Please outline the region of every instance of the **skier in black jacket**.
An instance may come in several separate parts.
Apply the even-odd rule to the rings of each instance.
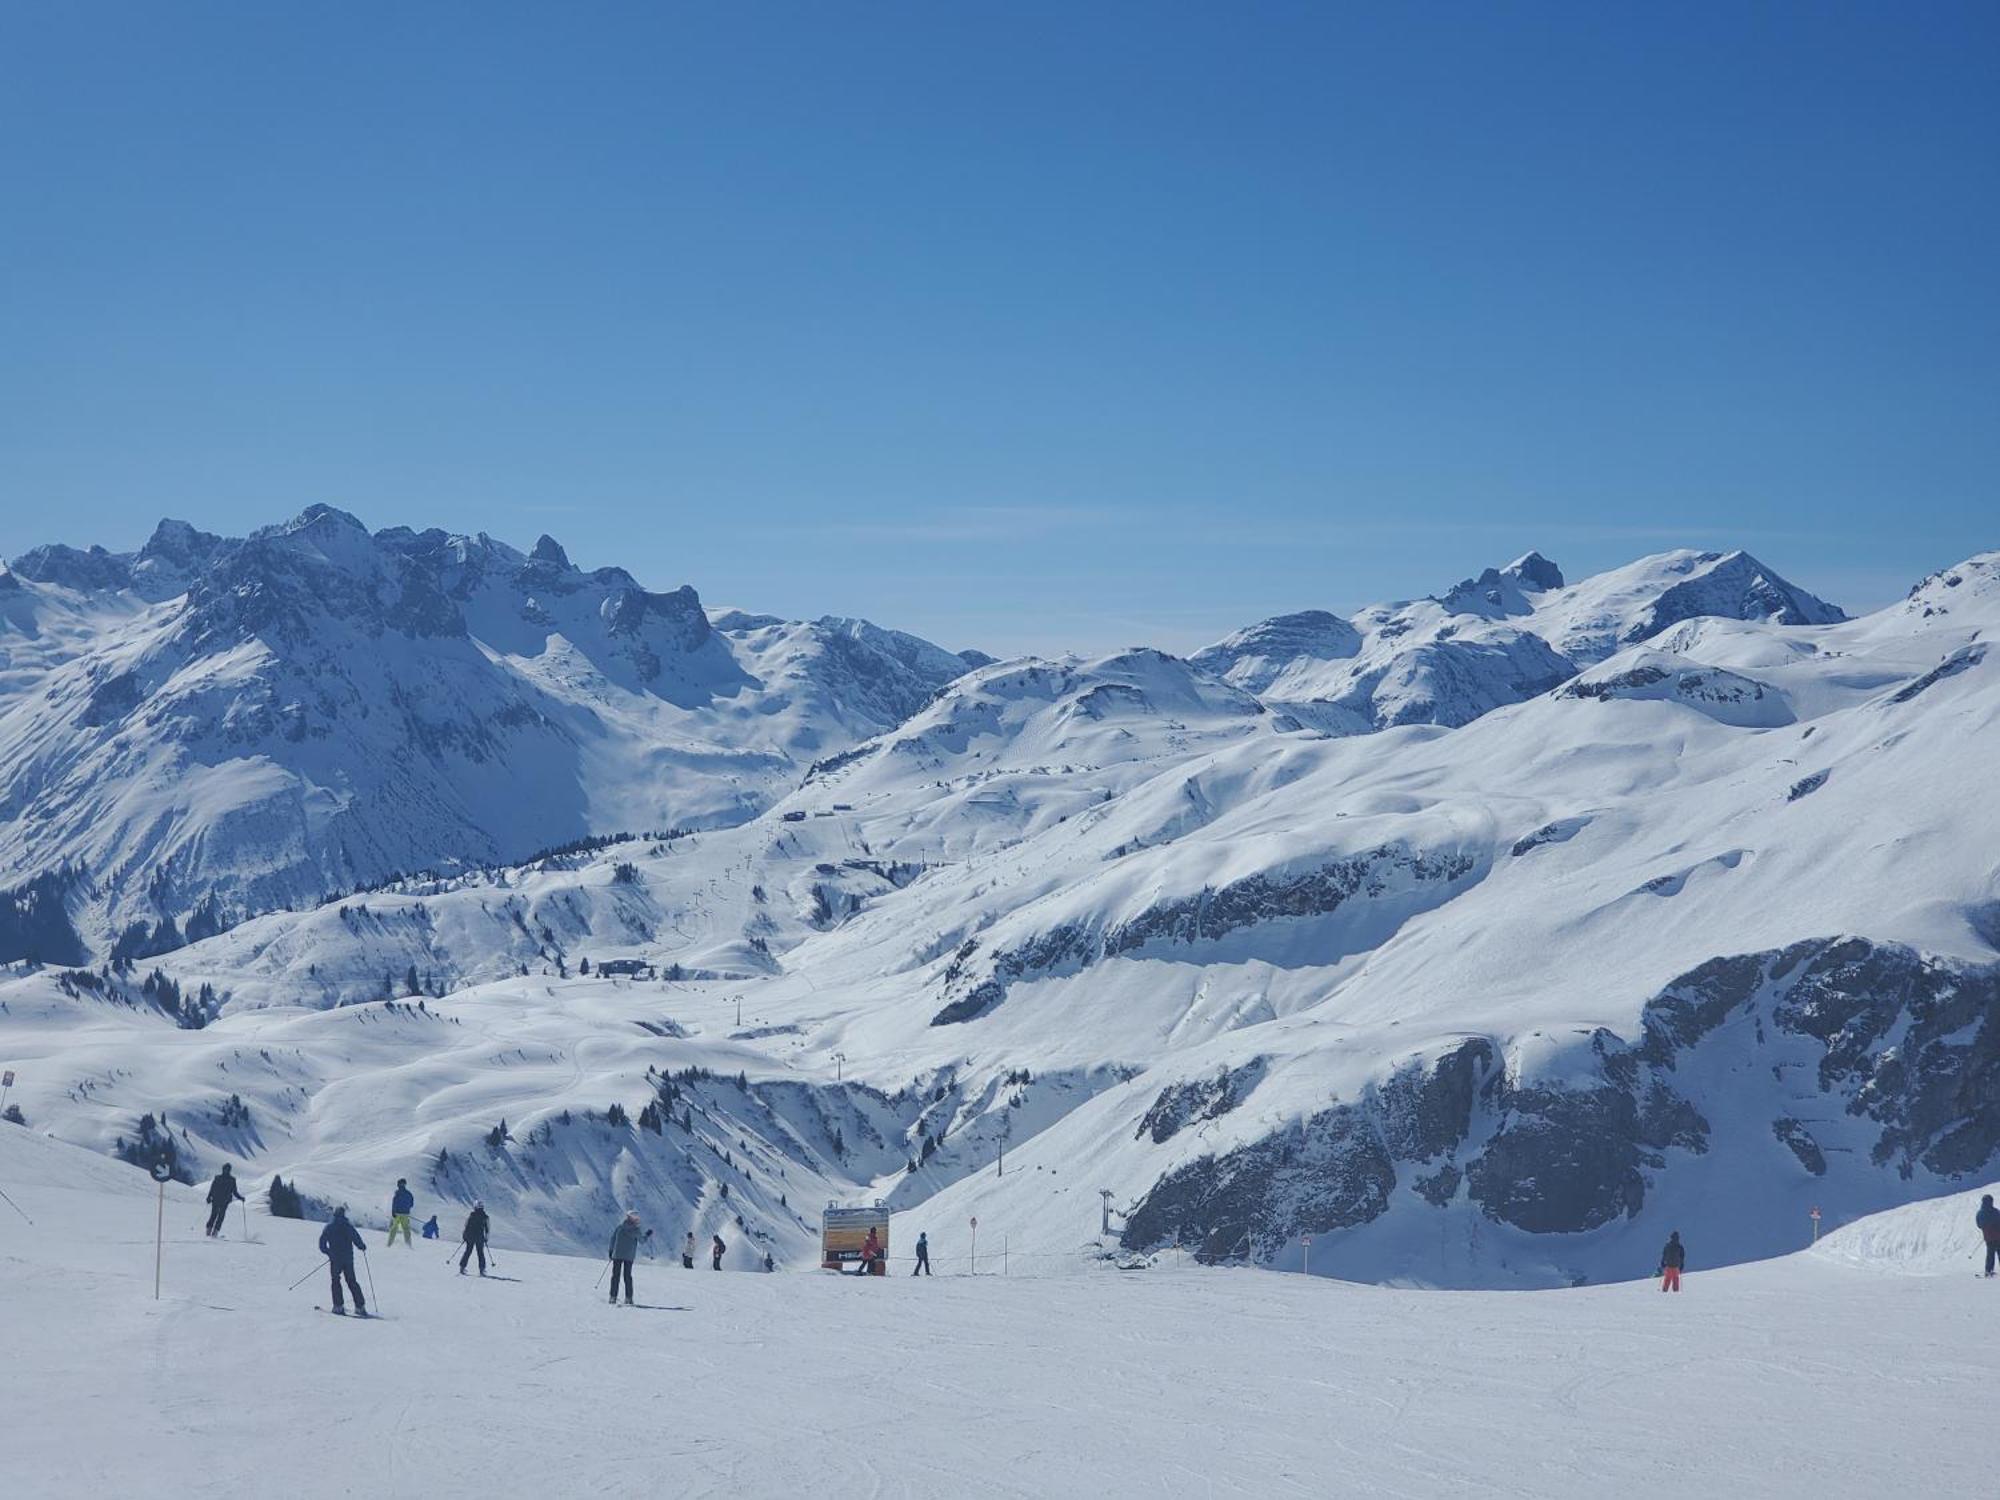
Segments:
[[[210,1209],[205,1232],[208,1237],[216,1237],[223,1226],[228,1209],[233,1202],[243,1200],[229,1164],[225,1163],[212,1181],[207,1194],[207,1199]]]
[[[344,1315],[342,1279],[352,1293],[357,1313],[365,1317],[368,1311],[359,1284],[354,1275],[354,1253],[357,1249],[365,1251],[365,1244],[347,1217],[345,1205],[335,1209],[334,1217],[323,1229],[318,1244],[328,1263],[331,1281],[332,1312]]]
[[[711,1246],[712,1270],[720,1271],[723,1257],[728,1247],[718,1234],[713,1236]]]
[[[2000,1208],[1996,1208],[1992,1193],[1982,1196],[1982,1204],[1975,1218],[1976,1225],[1981,1232],[1985,1248],[1985,1276],[1990,1277],[1995,1275],[1996,1260],[2000,1260]]]
[[[1660,1273],[1662,1277],[1662,1290],[1678,1293],[1680,1286],[1681,1274],[1685,1264],[1685,1250],[1677,1230],[1670,1233],[1669,1239],[1662,1251],[1660,1263]]]
[[[480,1276],[484,1277],[487,1273],[486,1245],[490,1221],[481,1201],[476,1202],[466,1221],[462,1235],[465,1248],[459,1262],[459,1274],[466,1274],[467,1263],[476,1253]]]

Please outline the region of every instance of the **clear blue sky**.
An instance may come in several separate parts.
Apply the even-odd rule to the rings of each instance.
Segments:
[[[1576,574],[1671,545],[1746,546],[1800,582],[1851,605],[1881,603],[1931,568],[2000,541],[2000,4],[1965,4],[1027,4],[17,4],[0,23],[0,555],[49,539],[134,547],[163,513],[235,533],[324,500],[369,522],[487,531],[525,546],[547,529],[583,564],[623,562],[648,583],[785,614],[854,613],[995,652],[1149,642],[1185,649],[1265,613],[1426,592],[1536,545]]]

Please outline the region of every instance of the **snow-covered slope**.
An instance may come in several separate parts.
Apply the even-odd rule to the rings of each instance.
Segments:
[[[1108,1191],[1120,1253],[1299,1266],[1370,1281],[1467,1287],[1559,1285],[1624,1277],[1679,1226],[1713,1265],[1793,1249],[1815,1203],[1838,1221],[1984,1181],[2000,1139],[2000,816],[1990,785],[2000,737],[2000,553],[1972,559],[1922,582],[1905,602],[1857,621],[1786,622],[1825,608],[1749,563],[1683,553],[1570,587],[1532,556],[1490,585],[1494,610],[1577,653],[1546,691],[1469,718],[1326,735],[1273,699],[1275,642],[1332,654],[1344,637],[1322,619],[1266,635],[1243,676],[1151,652],[976,666],[884,733],[818,758],[766,810],[742,822],[387,885],[303,912],[274,912],[127,970],[28,971],[0,980],[0,1063],[19,1066],[29,1120],[84,1144],[206,1168],[234,1152],[317,1193],[361,1197],[413,1169],[450,1202],[485,1195],[536,1245],[578,1247],[576,1226],[631,1194],[653,1212],[734,1224],[783,1260],[810,1255],[812,1213],[825,1199],[878,1195],[944,1223],[1007,1222],[1017,1253],[1074,1261]],[[730,612],[711,624],[773,679],[798,630]],[[1665,597],[1687,585],[1725,613],[1685,618]]]
[[[1991,1282],[1882,1277],[1803,1254],[1753,1267],[1708,1271],[1698,1238],[1682,1293],[1665,1297],[1648,1282],[1544,1293],[1441,1296],[1266,1273],[1154,1269],[1056,1277],[999,1248],[1007,1224],[982,1218],[976,1276],[958,1223],[903,1213],[891,1228],[896,1275],[863,1283],[821,1274],[717,1275],[641,1258],[634,1311],[605,1305],[600,1262],[516,1252],[506,1217],[496,1217],[499,1280],[456,1276],[445,1244],[383,1249],[377,1216],[362,1213],[377,1322],[327,1317],[312,1223],[231,1215],[225,1240],[203,1240],[197,1192],[169,1188],[161,1300],[153,1301],[155,1189],[139,1172],[0,1126],[0,1180],[34,1225],[0,1203],[0,1410],[6,1411],[9,1495],[410,1496],[624,1493],[1077,1496],[1160,1494],[1600,1496],[1606,1494],[1869,1496],[1905,1490],[1976,1494],[2000,1460],[2000,1441],[1985,1422],[1962,1420],[1991,1386]],[[901,1257],[922,1227],[938,1248],[936,1278],[912,1280]],[[656,1239],[677,1240],[680,1220],[658,1219]]]
[[[901,722],[969,664],[923,641],[856,621],[709,620],[691,588],[649,593],[620,568],[579,571],[550,537],[526,555],[491,539],[393,528],[370,535],[351,515],[319,507],[237,542],[166,521],[137,555],[39,547],[0,580],[0,891],[51,881],[36,923],[0,921],[0,955],[73,959],[122,937],[127,952],[158,952],[250,913],[306,903],[404,871],[489,864],[598,833],[733,824],[755,815],[817,759]]]

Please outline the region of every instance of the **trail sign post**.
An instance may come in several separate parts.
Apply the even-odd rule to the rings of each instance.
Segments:
[[[158,1185],[158,1206],[156,1218],[156,1261],[155,1300],[159,1300],[161,1288],[161,1277],[163,1257],[164,1189],[173,1172],[170,1165],[164,1160],[154,1162],[151,1172]]]
[[[1821,1216],[1821,1210],[1815,1205],[1810,1211],[1810,1216],[1812,1223],[1812,1240],[1815,1245],[1819,1234]]]
[[[4,1110],[6,1102],[6,1093],[10,1091],[15,1079],[15,1074],[13,1070],[9,1069],[0,1073],[0,1110]]]
[[[1310,1255],[1313,1239],[1312,1235],[1304,1235],[1303,1240],[1303,1266],[1304,1274],[1310,1275]]]
[[[970,1274],[976,1275],[976,1235],[978,1220],[976,1216],[972,1216],[969,1221],[971,1233],[969,1259]]]

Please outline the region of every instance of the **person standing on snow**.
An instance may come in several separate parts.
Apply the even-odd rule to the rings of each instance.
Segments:
[[[207,1194],[207,1199],[210,1209],[205,1232],[208,1237],[216,1237],[222,1228],[228,1209],[233,1202],[243,1200],[229,1164],[225,1163],[212,1181]]]
[[[693,1269],[697,1250],[696,1237],[691,1229],[686,1235],[683,1246],[681,1256],[682,1264],[685,1269]]]
[[[930,1264],[927,1237],[927,1233],[920,1232],[915,1248],[916,1265],[912,1273],[913,1277],[919,1274],[928,1276],[932,1274]]]
[[[1662,1251],[1660,1263],[1660,1274],[1662,1278],[1662,1290],[1678,1293],[1680,1286],[1681,1275],[1685,1262],[1685,1250],[1677,1230],[1670,1233],[1669,1239]]]
[[[718,1233],[712,1239],[711,1251],[712,1259],[711,1269],[718,1272],[721,1268],[722,1260],[727,1250],[727,1246]]]
[[[367,1316],[367,1310],[360,1286],[354,1275],[354,1252],[358,1249],[365,1253],[365,1243],[348,1219],[346,1207],[342,1205],[335,1210],[332,1220],[324,1228],[318,1240],[319,1249],[326,1258],[330,1270],[332,1310],[335,1314],[345,1314],[342,1285],[343,1277],[348,1290],[352,1292],[357,1314]]]
[[[610,1302],[614,1305],[618,1302],[621,1279],[623,1284],[626,1305],[633,1305],[634,1295],[632,1275],[633,1263],[643,1240],[650,1237],[651,1231],[642,1231],[637,1210],[630,1210],[615,1228],[610,1239],[609,1252],[611,1263],[611,1287]]]
[[[437,1218],[434,1213],[421,1228],[421,1236],[428,1240],[435,1240],[441,1237]]]
[[[1985,1248],[1985,1277],[1995,1276],[1996,1260],[2000,1260],[2000,1208],[1996,1208],[1993,1195],[1989,1193],[1984,1195],[1974,1222],[1981,1232]]]
[[[476,1202],[463,1228],[462,1239],[465,1247],[459,1262],[459,1275],[465,1275],[468,1261],[477,1253],[479,1275],[483,1277],[487,1274],[486,1245],[489,1227],[489,1220],[481,1200]]]
[[[399,1228],[404,1238],[407,1248],[413,1248],[413,1238],[410,1220],[414,1205],[414,1198],[407,1186],[406,1179],[398,1179],[396,1190],[392,1198],[391,1218],[386,1246],[392,1247]]]

